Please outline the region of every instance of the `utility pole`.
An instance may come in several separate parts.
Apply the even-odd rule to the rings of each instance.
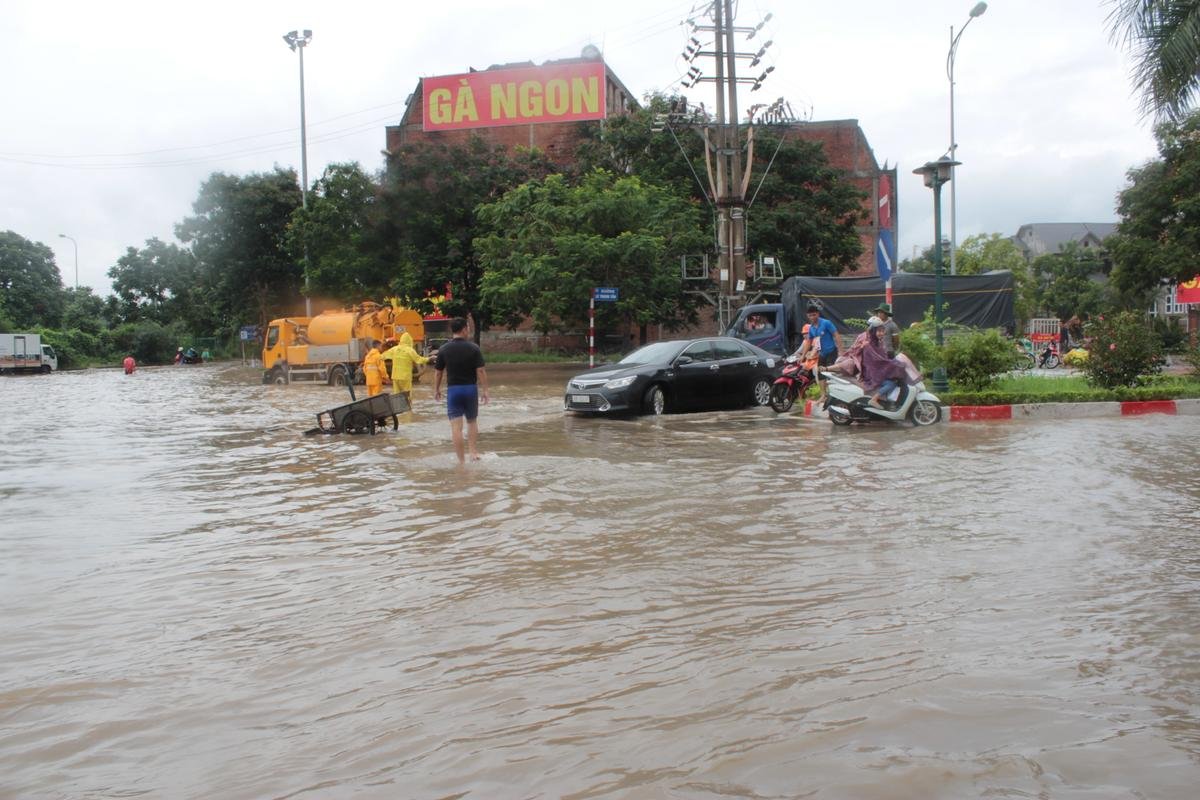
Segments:
[[[723,331],[730,322],[733,310],[744,298],[747,276],[746,193],[751,167],[748,157],[744,164],[738,109],[738,83],[752,84],[752,91],[757,90],[774,67],[768,67],[757,79],[739,78],[737,74],[737,58],[753,59],[750,66],[756,66],[771,43],[767,42],[755,55],[736,51],[735,33],[745,33],[751,39],[770,18],[770,13],[754,28],[740,28],[733,25],[733,0],[713,0],[707,11],[714,23],[710,26],[692,23],[693,30],[713,33],[712,50],[704,50],[700,41],[694,37],[683,56],[690,62],[701,56],[713,58],[714,77],[705,77],[702,70],[693,66],[682,83],[687,89],[701,82],[715,83],[715,122],[703,129],[709,185],[716,211],[716,242],[719,282],[717,305],[718,328]]]

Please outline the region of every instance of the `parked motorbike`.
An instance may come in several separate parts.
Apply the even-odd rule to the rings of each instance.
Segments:
[[[801,396],[813,380],[812,375],[795,356],[791,356],[786,359],[781,375],[777,378],[772,386],[769,397],[769,404],[776,413],[784,413],[791,409],[797,398]]]
[[[1048,341],[1045,348],[1042,351],[1039,357],[1038,364],[1039,368],[1053,369],[1057,368],[1061,363],[1061,359],[1057,344],[1052,341]]]
[[[935,395],[926,390],[923,382],[900,385],[899,394],[894,401],[884,402],[883,407],[877,408],[868,404],[870,397],[858,384],[836,373],[824,372],[822,376],[828,380],[828,395],[824,407],[834,425],[849,425],[853,422],[894,421],[898,422],[908,420],[915,426],[926,426],[935,424],[941,420],[941,402]]]

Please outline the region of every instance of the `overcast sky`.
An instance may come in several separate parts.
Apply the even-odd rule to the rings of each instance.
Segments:
[[[697,4],[675,0],[446,0],[440,3],[219,0],[194,4],[116,0],[104,3],[7,0],[0,32],[0,227],[53,248],[66,286],[74,283],[75,254],[64,233],[78,241],[79,283],[109,293],[108,270],[127,249],[153,237],[174,242],[174,225],[190,213],[201,182],[214,172],[244,174],[300,165],[299,62],[281,38],[292,28],[313,29],[305,60],[309,179],[315,180],[329,162],[356,161],[372,172],[383,167],[384,126],[397,123],[419,78],[509,62],[577,56],[588,43],[601,48],[610,67],[635,95],[676,88],[687,67],[679,55],[692,32],[685,23]],[[1126,56],[1108,41],[1108,0],[995,0],[962,36],[955,67],[956,92],[958,241],[981,231],[1011,235],[1025,222],[1109,222],[1127,170],[1156,156],[1150,124],[1137,115]],[[932,194],[910,170],[949,150],[949,83],[944,69],[952,25],[959,30],[974,3],[970,0],[842,0],[740,0],[735,13],[738,26],[755,26],[768,12],[774,15],[752,44],[773,40],[766,63],[777,67],[761,91],[743,94],[742,105],[784,97],[805,119],[858,119],[879,161],[899,165],[900,258],[933,241]],[[703,85],[686,95],[713,107]]]

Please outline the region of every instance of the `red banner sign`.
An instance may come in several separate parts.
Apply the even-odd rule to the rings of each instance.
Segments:
[[[549,66],[481,71],[457,75],[426,78],[422,80],[424,131],[436,131],[535,123],[598,120],[606,116],[604,62],[596,61]]]

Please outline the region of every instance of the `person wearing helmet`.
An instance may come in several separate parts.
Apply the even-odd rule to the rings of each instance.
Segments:
[[[867,404],[876,408],[883,408],[883,402],[905,377],[905,365],[901,361],[888,356],[885,338],[887,329],[885,322],[877,317],[871,317],[868,327],[868,340],[862,352],[862,383],[865,390],[873,392]]]
[[[183,358],[183,347],[178,347],[176,353],[174,357],[174,364],[178,365],[182,362]]]

